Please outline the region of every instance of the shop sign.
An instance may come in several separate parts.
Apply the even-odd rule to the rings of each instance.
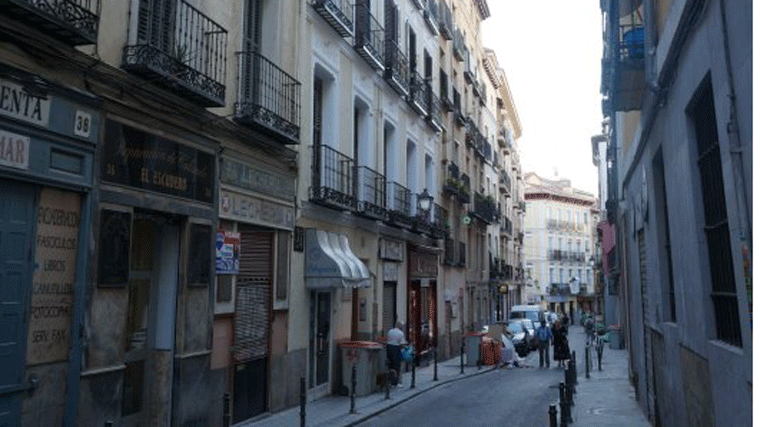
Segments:
[[[385,281],[398,282],[398,277],[399,271],[398,263],[394,262],[383,262],[383,280]]]
[[[216,274],[239,274],[240,237],[240,232],[218,231],[216,239]]]
[[[390,260],[401,262],[403,262],[404,246],[402,242],[393,241],[385,239],[380,239],[380,258]]]
[[[21,85],[5,80],[0,79],[0,115],[20,120],[44,127],[48,126],[51,103],[51,100],[40,95],[34,95],[27,92]]]
[[[412,251],[409,252],[410,274],[410,278],[437,278],[437,272],[438,262],[437,255]]]
[[[295,194],[295,182],[293,177],[283,174],[279,174],[274,171],[224,158],[221,161],[221,168],[220,181],[229,184],[239,187],[258,192],[284,200],[292,201]]]
[[[258,198],[222,189],[220,189],[220,194],[219,213],[221,217],[247,223],[266,225],[271,227],[291,230],[294,226],[294,211],[293,207],[283,205]]]
[[[40,193],[40,200],[37,212],[37,230],[35,262],[37,266],[34,271],[27,345],[27,365],[33,365],[67,360],[70,340],[73,292],[76,275],[76,269],[80,220],[80,196],[75,193],[43,188]]]
[[[114,121],[107,121],[104,142],[103,180],[129,186],[187,198],[209,203],[213,203],[215,166],[215,158],[213,154],[207,153],[131,127]]]
[[[26,136],[0,130],[0,165],[20,169],[27,170],[29,165],[30,138]]]

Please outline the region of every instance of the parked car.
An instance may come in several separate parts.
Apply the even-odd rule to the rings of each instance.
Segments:
[[[510,310],[509,319],[529,319],[534,322],[540,322],[544,317],[544,313],[538,305],[514,305]]]
[[[530,345],[528,335],[528,331],[522,321],[516,320],[508,322],[507,326],[507,331],[515,348],[516,353],[521,357],[525,357],[530,351]]]
[[[530,350],[534,350],[538,348],[538,338],[536,333],[537,327],[532,320],[528,319],[522,319],[521,321],[527,330],[529,346]],[[540,327],[540,322],[539,325]]]

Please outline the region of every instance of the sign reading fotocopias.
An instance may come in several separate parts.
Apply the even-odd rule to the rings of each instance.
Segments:
[[[215,164],[213,155],[156,135],[150,134],[126,125],[109,120],[106,124],[104,147],[103,180],[192,199],[208,203],[213,203]]]
[[[35,261],[36,265],[33,275],[33,283],[27,347],[27,364],[32,365],[66,360],[68,356],[74,282],[76,278],[76,269],[80,215],[80,198],[78,194],[43,187],[40,193],[40,201],[37,213],[37,228]]]

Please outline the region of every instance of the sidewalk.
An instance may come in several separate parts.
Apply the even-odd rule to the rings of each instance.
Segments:
[[[356,414],[350,414],[350,398],[346,396],[328,396],[306,404],[306,425],[310,427],[333,427],[352,426],[379,414],[433,388],[465,378],[489,372],[496,368],[492,366],[484,366],[480,368],[464,366],[464,374],[460,374],[460,359],[457,357],[438,363],[438,381],[433,381],[434,373],[434,367],[432,363],[428,366],[416,369],[416,386],[414,390],[410,388],[412,378],[411,371],[404,373],[402,377],[403,385],[391,388],[390,399],[386,400],[384,390],[367,396],[355,398],[355,404]],[[297,406],[271,415],[253,422],[242,422],[235,427],[300,427],[300,407]]]
[[[584,345],[585,347],[585,334],[581,326],[571,326],[568,335],[571,350],[576,352],[577,373],[578,383],[572,411],[573,425],[582,426],[651,426],[635,398],[635,392],[628,379],[628,356],[627,349],[620,350],[610,349],[609,345],[605,345],[602,361],[602,371],[598,371],[596,351],[590,350],[589,357],[594,360],[589,380],[586,378]]]

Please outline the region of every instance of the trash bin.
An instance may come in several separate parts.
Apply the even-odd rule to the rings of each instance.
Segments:
[[[487,336],[483,338],[481,345],[481,354],[483,365],[487,365],[489,366],[498,364],[501,359],[501,342],[497,341]]]
[[[381,366],[384,362],[385,358],[382,344],[370,341],[345,341],[338,344],[341,349],[342,379],[342,383],[346,390],[350,395],[351,385],[352,366],[356,365],[357,377],[357,381],[355,393],[357,397],[369,395],[377,390],[377,375],[386,370]]]
[[[619,325],[610,325],[608,328],[608,332],[609,348],[614,349],[622,349],[623,347],[621,337],[621,329]]]
[[[481,355],[481,345],[484,333],[474,332],[469,332],[466,338],[466,352],[467,366],[477,366],[479,360]]]

